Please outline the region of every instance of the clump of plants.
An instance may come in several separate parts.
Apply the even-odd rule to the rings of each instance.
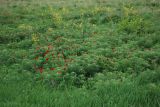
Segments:
[[[133,33],[140,34],[145,33],[145,31],[147,26],[145,25],[147,25],[143,18],[139,17],[135,16],[137,17],[127,17],[121,20],[118,24],[118,31],[121,31],[119,32],[124,31],[128,33],[128,34]]]
[[[103,71],[104,68],[101,65],[97,63],[96,59],[89,56],[87,56],[83,57],[85,56],[77,58],[68,66],[67,73],[67,75],[71,77],[67,79],[69,80],[73,78],[75,79],[73,81],[72,79],[72,84],[73,84],[79,87],[83,85],[85,85],[83,84],[90,80],[90,78],[92,78],[98,73],[104,72]]]
[[[38,80],[39,79],[54,80],[56,82],[62,79],[64,77],[61,77],[65,74],[65,70],[67,69],[69,61],[71,60],[69,59],[65,59],[64,54],[65,53],[61,52],[55,51],[53,46],[52,45],[48,45],[48,46],[37,47],[35,50],[33,57],[34,62],[34,66],[33,64],[36,73],[40,75],[37,75]]]

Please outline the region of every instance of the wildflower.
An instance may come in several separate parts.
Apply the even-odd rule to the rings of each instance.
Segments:
[[[50,58],[46,58],[46,61],[50,60],[48,59]]]
[[[47,50],[44,54],[45,57],[49,52],[49,50]]]
[[[45,53],[48,53],[49,51],[49,49],[47,49]]]
[[[51,16],[53,16],[53,21],[54,21],[56,25],[60,25],[62,21],[62,18],[60,14],[59,13],[55,13]]]
[[[56,69],[52,67],[51,69],[50,67],[50,70],[54,70]]]
[[[60,71],[58,71],[57,74],[62,74],[62,72]]]
[[[41,66],[39,69],[40,73],[44,72],[43,71],[43,68]]]
[[[32,37],[32,41],[34,42],[38,42],[39,40],[38,36],[35,34],[33,34]]]

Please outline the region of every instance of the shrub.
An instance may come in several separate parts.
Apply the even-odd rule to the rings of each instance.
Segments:
[[[147,63],[148,62],[143,59],[138,57],[132,57],[128,59],[123,59],[119,61],[118,61],[117,65],[116,69],[117,67],[117,71],[125,72],[129,72],[127,71],[135,73],[139,73],[146,70],[148,67],[149,69],[149,64]]]
[[[153,40],[146,39],[148,40],[143,39],[139,41],[138,44],[140,47],[149,48],[151,48],[153,44],[152,41]]]
[[[158,67],[158,70],[154,71],[150,70],[148,70],[144,72],[143,72],[138,76],[137,83],[141,85],[152,84],[156,86],[156,83],[157,85],[160,81],[160,72]]]
[[[130,17],[132,18],[128,17],[126,18],[125,18],[120,21],[119,20],[118,27],[118,31],[124,31],[128,33],[134,33],[139,34],[144,33],[147,26],[146,27],[146,23],[143,18],[139,17]]]
[[[89,79],[94,77],[95,75],[96,74],[103,71],[103,68],[99,65],[97,65],[99,64],[94,62],[97,62],[93,60],[95,59],[89,59],[91,58],[86,56],[83,60],[83,57],[78,58],[80,59],[75,59],[75,61],[71,62],[68,66],[65,72],[63,78],[65,79],[62,82],[62,83],[76,85],[74,86],[80,87],[86,83]]]

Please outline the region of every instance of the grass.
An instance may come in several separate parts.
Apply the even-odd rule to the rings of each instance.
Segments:
[[[111,80],[107,83],[102,82],[98,82],[94,89],[88,90],[84,88],[68,88],[61,90],[62,89],[57,90],[50,87],[50,88],[47,87],[43,85],[37,84],[32,84],[28,82],[21,81],[21,83],[13,84],[15,82],[9,82],[1,84],[3,86],[0,93],[4,97],[1,97],[1,105],[5,107],[16,106],[22,106],[26,107],[31,106],[45,106],[72,107],[79,106],[77,107],[88,106],[96,107],[117,106],[122,106],[126,107],[130,106],[137,107],[135,106],[141,107],[146,106],[148,107],[153,106],[158,107],[159,105],[159,98],[160,94],[159,93],[159,89],[156,85],[152,83],[147,85],[138,85],[135,83],[129,83],[128,81],[124,82],[117,83],[116,80]]]
[[[45,0],[27,0],[23,1],[19,0],[7,1],[1,0],[0,3],[0,79],[0,103],[1,107],[69,107],[142,107],[160,107],[160,51],[160,24],[159,20],[160,16],[159,12],[160,2],[157,0],[133,0],[135,1],[127,0],[69,0],[65,1],[49,0],[43,1]]]

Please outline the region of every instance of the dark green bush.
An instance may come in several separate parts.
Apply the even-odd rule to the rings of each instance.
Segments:
[[[159,69],[155,71],[149,70],[146,71],[141,73],[138,78],[137,80],[138,84],[143,85],[150,84],[155,85],[155,88],[158,83],[159,85],[160,79],[160,73]]]
[[[127,71],[135,73],[139,73],[146,70],[146,69],[150,67],[149,66],[148,62],[141,58],[136,57],[132,57],[128,59],[123,59],[119,60],[117,64],[117,69],[116,67],[117,71],[125,72],[129,72]]]
[[[144,48],[151,48],[154,44],[153,45],[153,40],[151,39],[147,39],[141,38],[140,40],[139,38],[138,45],[139,47]]]

